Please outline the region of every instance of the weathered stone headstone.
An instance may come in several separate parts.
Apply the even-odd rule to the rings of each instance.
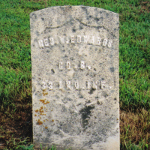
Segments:
[[[95,7],[75,6],[61,6],[59,7],[52,7],[36,11],[30,14],[31,40],[32,70],[32,90],[33,112],[33,141],[37,148],[40,144],[44,147],[50,147],[54,144],[57,148],[57,150],[65,150],[65,148],[70,148],[74,150],[120,150],[119,119],[119,49],[119,15],[113,12]]]

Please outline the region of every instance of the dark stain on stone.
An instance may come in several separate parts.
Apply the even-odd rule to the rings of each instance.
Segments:
[[[31,17],[33,20],[37,19],[37,17],[35,13],[32,13]]]
[[[81,31],[83,29],[84,28],[80,25],[79,27]]]
[[[93,141],[94,140],[91,140],[87,142],[86,145],[90,145],[94,144]]]
[[[46,27],[44,31],[44,34],[49,33],[51,33],[53,31],[47,27]]]
[[[97,101],[97,104],[100,105],[100,103],[101,102]]]
[[[75,30],[73,27],[72,32],[76,32],[76,28]]]
[[[60,137],[64,137],[65,136],[61,133],[60,129],[59,129],[54,132],[54,133],[60,136]]]
[[[103,128],[102,131],[101,131],[104,136],[108,135],[107,134],[106,131],[107,130]]]
[[[93,18],[98,22],[99,20],[99,18]]]
[[[112,56],[114,55],[110,55],[110,58],[114,57]]]
[[[98,99],[100,97],[96,96],[95,99]]]
[[[55,72],[54,69],[51,69],[52,74],[56,73]]]
[[[71,25],[75,24],[74,23],[73,19],[71,19],[70,22]]]
[[[66,145],[71,145],[72,144],[73,146],[74,140],[75,139],[70,138],[72,139],[63,140],[63,143]],[[62,149],[62,148],[61,147],[61,149]]]
[[[114,86],[116,86],[116,80],[114,76]]]
[[[88,99],[87,103],[91,103],[90,99],[89,101]]]
[[[36,31],[36,35],[39,36],[40,35],[38,31]]]
[[[85,11],[86,11],[87,14],[87,8],[85,7],[80,7]]]
[[[74,101],[70,98],[67,98],[67,101]]]
[[[91,87],[90,92],[87,93],[92,94],[93,94],[93,92],[97,89],[92,88]]]
[[[82,127],[85,128],[88,124],[88,119],[89,119],[91,114],[91,110],[95,108],[94,106],[85,106],[84,108],[80,110],[80,113],[82,117]]]
[[[82,96],[80,93],[79,98],[83,98],[83,94]]]
[[[115,91],[116,90],[111,90],[111,93],[114,93]]]
[[[63,112],[67,112],[67,110],[65,106],[62,106],[61,112],[62,111]]]
[[[34,42],[38,42],[37,37],[36,39],[35,37]]]
[[[117,100],[115,97],[114,100]]]
[[[70,98],[66,98],[62,99],[62,102],[66,104],[67,103],[70,101],[74,101]]]
[[[74,58],[72,57],[69,59],[74,60]]]
[[[105,98],[109,95],[104,91],[102,92],[102,96],[106,97]]]
[[[111,67],[110,70],[112,72],[114,72],[115,68],[114,70],[114,67]]]
[[[99,30],[101,28],[98,26],[94,28],[98,29],[96,30]]]

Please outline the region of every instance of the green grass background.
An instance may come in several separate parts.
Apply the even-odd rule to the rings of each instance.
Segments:
[[[119,13],[120,24],[119,39],[119,62],[120,100],[120,108],[123,110],[131,110],[133,111],[137,109],[143,108],[150,111],[150,3],[146,3],[140,0],[73,0],[15,0],[1,0],[0,3],[0,104],[4,107],[8,106],[16,110],[15,102],[19,99],[21,100],[31,96],[31,58],[30,35],[30,22],[29,14],[34,11],[53,6],[72,5],[82,5],[103,8],[114,12]]]

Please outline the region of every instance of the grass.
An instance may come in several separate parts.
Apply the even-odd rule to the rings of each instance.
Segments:
[[[127,149],[131,150],[146,149],[150,148],[150,73],[150,2],[138,0],[100,0],[77,0],[73,1],[69,0],[32,0],[28,1],[18,0],[4,0],[0,2],[0,76],[0,149],[31,149],[35,147],[32,144],[32,127],[31,82],[31,59],[30,36],[30,25],[29,14],[34,11],[53,6],[68,5],[82,5],[102,8],[119,13],[120,21],[120,33],[119,40],[120,44],[119,49],[120,50],[119,57],[120,67],[119,65],[120,97],[120,115],[121,149]],[[23,130],[26,129],[26,132]]]

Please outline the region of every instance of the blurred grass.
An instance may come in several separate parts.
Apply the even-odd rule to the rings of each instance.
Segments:
[[[119,13],[120,20],[119,53],[119,59],[120,67],[119,65],[120,97],[120,109],[126,111],[133,112],[134,113],[138,110],[146,110],[149,114],[150,108],[150,37],[150,2],[146,1],[136,0],[100,0],[74,0],[76,1],[68,0],[26,0],[28,1],[20,0],[2,0],[0,3],[0,104],[4,109],[0,110],[2,112],[6,111],[9,106],[13,111],[13,112],[17,111],[18,107],[17,103],[22,103],[31,96],[31,60],[30,37],[30,23],[29,14],[34,11],[48,7],[54,6],[69,5],[81,5],[97,7],[103,8],[114,12]],[[126,123],[123,127],[123,138],[121,138],[121,143],[122,149],[136,149],[138,144],[141,149],[148,149],[147,146],[150,142],[150,137],[142,136],[142,139],[138,139],[138,143],[133,137],[129,137],[127,133],[125,136],[124,132],[128,131],[128,127]],[[145,120],[147,125],[145,130],[150,129],[150,120]],[[31,100],[26,101],[31,105]],[[143,117],[146,117],[145,114],[142,114]],[[142,130],[141,133],[145,133]],[[132,114],[133,118],[135,116]]]

